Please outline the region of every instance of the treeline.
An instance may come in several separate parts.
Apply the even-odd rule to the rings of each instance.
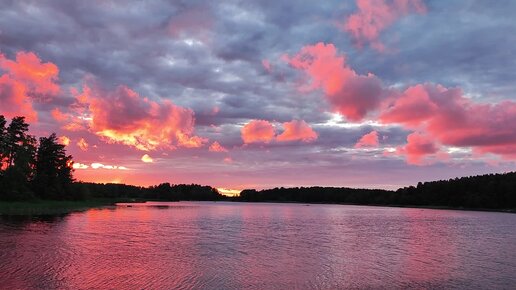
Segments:
[[[511,172],[502,174],[491,174],[476,176],[458,178],[422,183],[420,181],[416,187],[412,186],[399,189],[396,192],[396,202],[399,204],[444,206],[457,207],[495,209],[516,209],[516,172]]]
[[[0,200],[25,200],[37,198],[44,199],[64,199],[73,197],[74,191],[72,187],[72,157],[65,152],[64,145],[58,143],[56,135],[52,134],[47,137],[42,137],[37,140],[35,136],[28,134],[29,126],[25,121],[25,117],[14,117],[8,126],[4,116],[0,114]]]
[[[253,202],[264,201],[291,202],[320,203],[337,203],[360,204],[383,204],[387,197],[391,192],[386,190],[374,189],[358,189],[342,187],[343,188],[331,187],[306,187],[284,188],[280,188],[268,189],[259,191],[252,189],[243,190],[240,194],[239,199],[243,201],[249,201]]]
[[[8,125],[4,116],[0,115],[0,199],[5,201],[42,199],[49,200],[85,200],[95,198],[126,198],[148,200],[165,200],[169,201],[188,200],[218,200],[225,199],[215,188],[193,184],[187,185],[172,185],[165,183],[155,186],[143,187],[120,184],[103,184],[79,182],[75,182],[73,178],[73,161],[72,156],[66,154],[65,146],[59,143],[55,133],[37,140],[35,136],[28,134],[29,124],[25,122],[24,117],[14,117]]]
[[[432,206],[441,207],[459,207],[477,209],[516,209],[516,172],[501,174],[492,174],[421,183],[416,186],[405,187],[394,191],[371,189],[338,188],[328,187],[277,188],[258,191],[252,189],[248,189],[241,192],[238,200],[242,201],[261,202],[269,201],[282,202],[329,203],[340,203],[366,205]]]
[[[169,183],[163,183],[159,185],[147,187],[134,186],[130,185],[110,183],[106,184],[79,182],[75,182],[73,185],[82,199],[99,198],[128,199],[151,200],[174,201],[186,200],[193,201],[210,201],[221,200],[225,198],[213,187],[194,184],[182,184],[172,185]]]

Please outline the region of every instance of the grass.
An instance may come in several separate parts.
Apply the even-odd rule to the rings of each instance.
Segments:
[[[55,215],[64,214],[77,211],[83,211],[92,208],[103,207],[115,204],[117,202],[125,202],[125,199],[89,199],[91,200],[77,201],[44,200],[18,201],[0,201],[0,215]]]

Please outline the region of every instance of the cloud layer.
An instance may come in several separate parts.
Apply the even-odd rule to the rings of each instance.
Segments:
[[[289,122],[285,122],[282,124],[283,128],[283,132],[277,135],[275,127],[271,122],[264,120],[252,120],[243,126],[241,132],[242,139],[246,144],[251,143],[270,143],[271,141],[284,142],[300,141],[305,142],[312,142],[316,140],[318,135],[304,120],[293,120]]]
[[[516,77],[514,1],[503,1],[496,5],[479,1],[410,1],[404,0],[299,2],[294,0],[209,2],[205,1],[165,1],[104,3],[0,0],[0,113],[8,116],[25,115],[31,123],[31,133],[42,137],[55,131],[80,166],[74,175],[81,180],[151,185],[162,181],[211,184],[218,187],[231,188],[313,185],[358,186],[393,188],[420,181],[514,169],[516,146],[514,129]],[[141,162],[144,154],[150,155],[154,163]],[[129,170],[103,170],[110,166]],[[103,164],[95,170],[91,164]]]
[[[320,88],[324,91],[326,99],[330,102],[335,111],[345,116],[352,121],[360,121],[366,116],[368,112],[377,109],[380,104],[383,92],[381,81],[374,74],[360,75],[358,74],[346,64],[344,55],[339,55],[335,46],[332,44],[316,43],[318,44],[305,46],[297,54],[292,57],[286,56],[285,59],[293,68],[304,71],[312,80],[308,85],[301,88],[303,90],[311,90]]]
[[[59,71],[56,65],[49,62],[43,63],[36,54],[29,52],[21,52],[16,53],[16,60],[10,60],[0,53],[0,72],[4,72],[0,77],[0,106],[4,115],[8,117],[12,117],[20,115],[24,115],[28,121],[33,121],[37,120],[37,112],[33,107],[33,102],[43,102],[48,100],[57,95],[60,89],[56,83]]]
[[[140,95],[126,86],[119,86],[113,91],[107,91],[97,88],[85,88],[80,102],[87,104],[89,110],[90,130],[107,141],[132,146],[140,150],[146,151],[161,148],[173,149],[177,147],[195,148],[200,147],[207,141],[203,138],[193,135],[195,118],[192,110],[178,106],[167,100],[160,102],[152,101]]]
[[[359,122],[367,117],[387,125],[399,125],[410,131],[416,131],[423,134],[411,134],[407,139],[408,143],[401,152],[406,153],[408,164],[422,164],[418,161],[425,155],[433,155],[443,146],[468,147],[481,154],[490,153],[497,154],[508,160],[513,160],[516,155],[516,127],[506,125],[516,123],[516,102],[506,100],[498,103],[486,104],[478,103],[465,96],[460,88],[447,88],[438,84],[427,83],[414,85],[402,90],[387,87],[375,76],[371,74],[365,76],[357,75],[354,70],[345,64],[345,56],[338,53],[333,44],[319,43],[303,47],[294,57],[284,57],[293,68],[303,71],[309,78],[307,89],[321,89],[326,99],[335,111],[345,116],[351,121]],[[363,147],[360,140],[356,147]],[[370,136],[364,136],[367,140]]]
[[[370,44],[375,49],[382,52],[386,49],[380,38],[381,33],[400,18],[411,13],[417,13],[422,14],[426,12],[426,7],[422,0],[356,0],[358,11],[349,16],[341,27],[345,31],[350,33],[358,47],[362,47],[366,44]]]

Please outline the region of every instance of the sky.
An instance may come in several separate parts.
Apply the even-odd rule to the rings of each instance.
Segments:
[[[46,1],[0,0],[0,113],[8,118],[23,115],[31,125],[30,133],[40,137],[55,132],[75,161],[75,178],[82,181],[113,182],[147,186],[163,182],[204,184],[231,190],[320,185],[393,189],[426,181],[489,173],[513,171],[516,167],[516,1],[428,0],[399,0],[299,1],[295,0],[231,1]]]

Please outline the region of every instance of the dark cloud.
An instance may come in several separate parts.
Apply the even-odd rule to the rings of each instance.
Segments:
[[[56,125],[49,112],[57,108],[63,111],[76,101],[71,88],[81,89],[84,83],[92,80],[110,93],[123,86],[152,103],[161,104],[171,101],[174,105],[192,110],[195,121],[195,135],[221,143],[229,152],[209,152],[206,148],[177,150],[172,152],[157,151],[151,155],[163,171],[173,170],[178,179],[199,176],[215,170],[242,178],[242,184],[265,183],[272,185],[281,183],[273,177],[284,171],[285,181],[294,184],[304,169],[311,168],[312,178],[326,184],[370,182],[370,178],[363,178],[373,166],[378,174],[378,186],[390,183],[393,175],[407,177],[398,183],[408,184],[410,180],[443,178],[485,171],[487,167],[480,163],[460,163],[457,167],[433,164],[427,170],[408,167],[401,158],[382,156],[382,148],[403,146],[410,132],[399,127],[369,124],[350,126],[344,122],[332,124],[332,106],[320,90],[308,92],[298,91],[299,85],[305,81],[301,72],[294,70],[282,58],[283,54],[294,55],[303,47],[321,42],[332,43],[346,58],[346,64],[359,75],[375,74],[385,87],[405,87],[419,83],[439,83],[447,87],[461,87],[468,96],[481,103],[516,98],[516,45],[515,1],[486,2],[469,0],[425,1],[427,14],[407,15],[383,30],[379,38],[387,49],[383,54],[369,47],[357,48],[349,35],[336,26],[357,10],[354,1],[311,1],[281,0],[208,2],[204,1],[52,1],[48,0],[30,1],[0,0],[0,51],[8,59],[14,59],[19,51],[34,52],[42,61],[55,64],[59,69],[60,92],[49,101],[34,103],[33,107],[38,113],[39,130],[45,134],[55,131],[72,139],[71,152],[92,162],[104,151],[106,164],[132,163],[138,168],[141,156],[130,149],[100,142],[92,132],[69,132]],[[279,135],[282,123],[303,119],[319,136],[310,145],[301,142],[242,145],[241,128],[252,119],[265,120],[277,125]],[[358,151],[352,148],[360,138],[373,130],[378,132],[381,149]],[[81,152],[72,144],[84,136],[90,145],[89,152]],[[270,69],[263,68],[264,59],[270,64]],[[458,166],[467,166],[463,174]],[[251,171],[256,177],[245,177]],[[341,180],[337,176],[350,176]]]

